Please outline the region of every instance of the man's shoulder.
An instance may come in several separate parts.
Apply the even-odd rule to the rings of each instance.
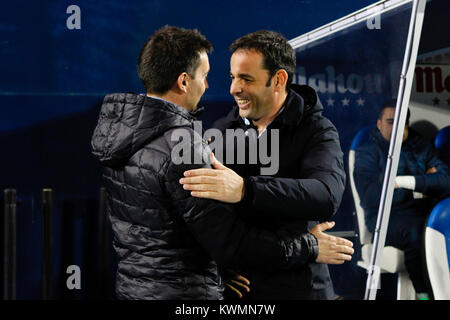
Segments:
[[[303,139],[308,139],[309,142],[313,144],[322,141],[334,141],[339,143],[339,135],[338,131],[332,122],[327,118],[319,113],[314,114],[309,114],[302,118],[301,122],[295,123],[291,123],[287,126],[294,135]]]
[[[337,131],[336,127],[334,125],[331,120],[321,114],[314,114],[307,116],[302,123],[297,126],[299,129],[306,128],[310,128],[313,130],[319,130],[317,131],[328,130]]]
[[[158,151],[162,154],[169,155],[174,146],[181,142],[185,142],[189,141],[194,140],[195,135],[195,131],[193,126],[186,125],[184,126],[174,127],[166,130],[152,140],[146,143],[142,151],[146,152],[151,151]]]
[[[183,151],[191,153],[199,151],[205,144],[202,137],[201,132],[196,131],[193,125],[188,126],[173,127],[163,132],[162,134],[146,144],[143,148],[136,153],[135,156],[144,157],[144,158],[150,156],[154,160],[168,161],[173,155],[175,149],[183,153]]]
[[[170,161],[168,168],[168,170],[179,172],[183,172],[189,170],[207,167],[210,168],[209,154],[211,151],[207,144],[204,140],[201,131],[196,130],[195,126],[188,126],[184,127],[176,128],[166,131],[161,139],[164,140]]]
[[[411,149],[419,151],[430,151],[434,148],[431,142],[427,140],[421,135],[416,131],[412,129],[410,129],[409,136],[407,140],[405,142]]]
[[[373,155],[374,155],[378,152],[382,152],[382,148],[376,136],[375,131],[377,129],[373,129],[368,135],[364,142],[363,142],[355,149],[356,153],[369,153]]]

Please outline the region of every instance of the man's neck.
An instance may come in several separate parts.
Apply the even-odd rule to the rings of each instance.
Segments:
[[[275,101],[275,107],[271,109],[269,113],[263,117],[257,120],[252,120],[252,122],[256,127],[260,135],[267,127],[276,117],[284,104],[287,98],[287,93],[284,91],[282,95]]]
[[[162,99],[168,101],[177,105],[187,110],[187,111],[191,111],[185,108],[184,105],[183,101],[180,96],[176,94],[169,91],[168,92],[164,94],[160,94],[148,92],[147,91],[146,96],[151,97]]]

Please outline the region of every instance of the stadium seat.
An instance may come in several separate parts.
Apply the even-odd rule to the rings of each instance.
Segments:
[[[450,165],[450,125],[439,130],[435,136],[434,145],[439,154],[439,156],[443,162],[445,162],[449,167]]]
[[[449,268],[450,262],[450,197],[439,202],[434,208],[429,216],[425,232],[425,255],[428,274],[434,297],[437,300],[450,300],[450,272]]]

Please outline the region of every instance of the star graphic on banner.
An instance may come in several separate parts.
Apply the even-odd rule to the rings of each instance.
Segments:
[[[330,106],[334,106],[334,104],[335,100],[330,97],[325,101],[327,101],[327,105]]]
[[[359,98],[356,102],[357,102],[358,106],[364,106],[365,102],[365,100],[360,97]]]
[[[440,100],[436,97],[431,101],[433,101],[433,105],[439,105]]]
[[[350,100],[346,98],[345,98],[341,100],[343,106],[349,106],[349,104]]]

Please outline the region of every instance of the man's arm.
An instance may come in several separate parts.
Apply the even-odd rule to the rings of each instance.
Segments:
[[[441,198],[450,194],[450,170],[447,165],[440,160],[437,153],[430,144],[426,144],[425,149],[420,151],[426,156],[424,165],[425,165],[426,172],[419,174],[408,176],[397,176],[396,181],[399,188],[403,188],[415,191],[429,196]]]
[[[343,167],[342,152],[340,147],[337,133],[333,126],[319,132],[298,165],[302,170],[303,179],[262,176],[254,176],[244,179],[215,159],[211,160],[216,170],[208,169],[187,171],[184,178],[180,180],[186,190],[191,191],[193,196],[213,199],[225,202],[236,203],[243,200],[256,212],[261,211],[278,216],[282,215],[293,218],[300,218],[304,220],[319,220],[323,221],[331,218],[339,206],[345,186],[345,172]]]
[[[430,174],[424,174],[416,178],[416,191],[421,192],[430,196],[443,197],[450,195],[450,168],[439,158],[438,154],[429,143],[426,150],[427,158],[427,163],[426,165],[428,170],[433,168],[435,169],[427,172]]]
[[[380,200],[383,186],[387,157],[379,150],[377,145],[370,143],[359,147],[356,151],[355,156],[354,179],[356,188],[360,199],[360,203],[363,208],[373,210],[365,211],[366,215],[369,212],[377,212],[380,204]],[[399,186],[394,186],[395,189],[393,195],[392,202],[392,206],[400,204],[405,200],[405,192],[397,188]]]
[[[364,146],[356,150],[355,157],[354,177],[355,185],[360,199],[361,207],[367,208],[378,209],[383,185],[384,173],[385,167],[379,167],[376,150]]]
[[[301,178],[288,178],[265,176],[253,176],[248,178],[245,185],[251,187],[249,203],[253,208],[276,215],[305,220],[322,221],[329,220],[337,210],[340,204],[345,187],[345,172],[343,164],[343,155],[340,147],[338,134],[335,128],[326,118],[316,125],[320,127],[309,140],[309,144],[304,149],[305,151],[298,164]]]
[[[231,205],[207,199],[192,197],[179,183],[179,179],[184,171],[204,167],[200,165],[176,165],[170,162],[165,178],[167,190],[188,227],[199,242],[220,266],[228,268],[249,268],[274,270],[279,269],[294,269],[311,262],[322,259],[325,255],[318,256],[320,246],[322,241],[322,249],[326,248],[325,244],[328,240],[319,237],[319,244],[316,237],[307,232],[299,235],[282,234],[252,227],[239,218]],[[349,259],[353,251],[351,242],[341,238],[333,237],[328,250],[337,260],[328,259],[327,263],[343,262]]]

